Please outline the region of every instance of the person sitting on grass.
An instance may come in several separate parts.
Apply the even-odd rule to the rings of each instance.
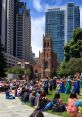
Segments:
[[[78,100],[76,94],[77,93],[71,93],[70,96],[69,100],[68,98],[67,109],[68,114],[69,112],[70,117],[77,117],[78,111],[78,107],[75,106],[76,101]]]
[[[42,91],[42,92],[39,97],[38,105],[37,106],[38,110],[43,110],[48,102],[48,99],[47,99],[45,91]]]
[[[52,111],[55,112],[64,112],[66,110],[65,105],[63,102],[60,97],[60,93],[58,92],[56,92],[54,98],[52,102]]]
[[[6,99],[15,99],[15,97],[14,96],[10,94],[9,89],[8,89],[5,91]]]
[[[60,95],[57,91],[57,93],[55,93],[54,99],[48,103],[47,104],[44,109],[43,111],[50,110],[52,109],[54,113],[55,112],[61,112],[66,110],[65,105],[64,103],[63,105],[61,98],[60,100]]]
[[[36,92],[34,90],[31,94],[30,92],[29,99],[29,101],[31,105],[31,106],[35,106],[35,104]]]
[[[75,106],[78,107],[78,117],[82,117],[82,96],[78,96],[78,100],[76,101]]]

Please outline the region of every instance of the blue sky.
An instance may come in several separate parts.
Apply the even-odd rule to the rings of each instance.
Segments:
[[[32,28],[31,34],[32,48],[33,51],[36,55],[37,57],[39,53],[39,50],[42,50],[42,39],[44,38],[42,38],[45,31],[45,11],[49,8],[57,6],[60,7],[58,6],[62,6],[66,5],[67,2],[75,2],[77,6],[78,4],[80,7],[80,12],[81,26],[82,28],[82,0],[20,0],[27,3],[27,7],[29,7],[31,12],[31,28],[32,26],[31,30]]]

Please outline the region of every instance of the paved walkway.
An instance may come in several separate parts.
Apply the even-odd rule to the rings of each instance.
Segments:
[[[29,116],[33,111],[34,110],[30,107],[26,105],[21,103],[21,101],[17,98],[13,100],[7,100],[5,99],[5,95],[4,94],[0,94],[0,117],[29,117]],[[58,116],[47,113],[44,113],[45,117],[60,117]]]

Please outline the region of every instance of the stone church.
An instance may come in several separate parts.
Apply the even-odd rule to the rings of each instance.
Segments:
[[[33,66],[34,72],[34,73],[38,74],[42,77],[48,76],[49,78],[52,74],[52,73],[56,71],[58,66],[57,55],[57,54],[52,51],[52,47],[51,38],[48,36],[43,36],[43,47],[42,52],[39,52],[39,56],[38,63]]]

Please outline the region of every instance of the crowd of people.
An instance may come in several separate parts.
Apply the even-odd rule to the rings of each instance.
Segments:
[[[17,81],[9,82],[7,83],[8,87],[5,91],[6,97],[6,99],[15,99],[15,97],[19,97],[20,98],[22,102],[26,103],[26,102],[28,103],[35,108],[35,111],[29,116],[31,117],[35,117],[36,114],[36,117],[44,117],[43,113],[41,113],[48,110],[52,110],[54,112],[62,112],[67,111],[69,113],[70,117],[77,117],[78,113],[78,112],[82,113],[82,101],[80,98],[79,100],[80,90],[78,90],[77,91],[73,88],[73,89],[71,92],[72,83],[70,86],[70,80],[67,81],[67,84],[65,80],[57,80],[57,78],[49,78],[47,77],[39,80],[25,81]],[[61,99],[61,94],[59,93],[66,93],[66,92],[70,93],[70,96],[67,103],[63,103],[65,102]],[[51,100],[46,97],[48,97],[47,95],[49,94],[49,90],[52,91],[54,90],[56,93],[54,93],[54,98]],[[13,89],[14,89],[14,96],[9,93],[9,90]],[[74,86],[72,87],[75,87],[76,89],[76,87],[75,83],[80,85],[80,80],[77,80],[74,84]],[[70,90],[68,92],[67,86],[68,88],[68,85]],[[57,89],[59,85],[60,89],[57,90]],[[62,91],[64,90],[64,92],[60,92]],[[65,85],[66,83],[66,87]],[[78,88],[80,89],[80,87]]]

